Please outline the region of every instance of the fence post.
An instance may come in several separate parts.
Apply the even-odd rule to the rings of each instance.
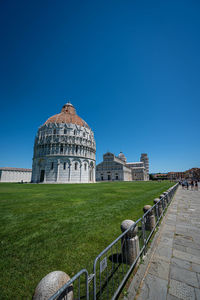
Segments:
[[[35,300],[48,299],[52,296],[65,284],[70,280],[70,278],[65,272],[59,271],[54,271],[48,274],[44,277],[42,279],[38,284],[35,290],[34,295],[32,299]],[[67,300],[72,300],[73,298],[73,288],[71,284],[68,289],[68,291],[67,295],[63,296]]]
[[[171,202],[173,194],[172,195],[173,190],[174,189],[170,188],[166,191],[168,191],[169,198],[169,202]]]
[[[145,205],[143,209],[144,215],[149,209],[150,211],[148,213],[145,217],[146,217],[145,229],[149,231],[152,231],[155,226],[155,218],[153,210],[150,210],[150,209],[153,207],[149,205]]]
[[[155,198],[154,200],[154,204],[157,204],[158,206],[158,212],[159,218],[162,214],[162,204],[159,198]]]
[[[136,227],[128,231],[126,235],[124,236],[123,237],[121,241],[122,245],[122,253],[125,264],[126,263],[130,265],[133,263],[139,254],[139,239],[137,235],[138,229],[137,225]],[[131,220],[124,220],[121,224],[121,228],[122,232],[124,232],[129,228],[134,225],[135,222]]]
[[[169,203],[168,192],[163,192],[163,195],[165,195],[166,203],[168,204]]]
[[[165,198],[163,193],[162,195],[161,193],[160,198],[162,205],[163,213],[164,213],[166,205],[165,202]]]

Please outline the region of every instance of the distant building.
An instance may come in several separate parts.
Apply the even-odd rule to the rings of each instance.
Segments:
[[[156,173],[151,175],[153,179],[158,180],[165,180],[163,179],[170,180],[182,180],[186,179],[195,180],[200,180],[200,168],[192,168],[183,172],[176,172],[160,173]]]
[[[51,117],[39,128],[35,139],[32,172],[32,182],[35,183],[41,182],[48,183],[84,183],[95,182],[95,160],[96,146],[93,132],[86,122],[77,115],[74,107],[71,103],[67,103],[63,107],[60,113]]]
[[[167,175],[167,179],[172,180],[183,180],[185,177],[185,172],[168,172]]]
[[[17,168],[6,167],[2,167],[1,169],[0,167],[0,182],[21,182],[21,181],[25,182],[29,182],[31,181],[31,177],[32,171],[31,169]]]
[[[185,171],[185,178],[188,179],[195,180],[199,180],[200,182],[200,168],[192,168],[190,169]]]
[[[154,180],[167,180],[168,178],[168,174],[166,173],[156,173],[151,175]]]
[[[144,181],[149,180],[149,160],[147,156],[147,154],[141,154],[140,162],[133,162],[127,163],[126,157],[125,156],[121,151],[117,158],[113,153],[107,152],[107,153],[103,155],[103,162],[102,162],[96,166],[96,181],[130,181],[137,180]]]

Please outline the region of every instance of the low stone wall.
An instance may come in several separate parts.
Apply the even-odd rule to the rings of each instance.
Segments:
[[[22,182],[20,181],[26,182],[30,182],[31,180],[32,171],[31,170],[27,171],[25,171],[18,169],[20,170],[0,170],[0,182]]]

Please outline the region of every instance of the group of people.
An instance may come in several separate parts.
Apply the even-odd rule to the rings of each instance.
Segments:
[[[183,190],[184,188],[188,188],[186,189],[189,190],[189,187],[191,187],[191,190],[198,190],[198,182],[199,181],[195,180],[196,181],[192,180],[189,182],[186,180],[182,181],[179,181],[179,184],[182,185]]]

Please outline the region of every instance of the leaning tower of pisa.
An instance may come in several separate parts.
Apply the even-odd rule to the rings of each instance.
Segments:
[[[144,180],[149,180],[149,159],[146,153],[142,153],[140,159],[140,161],[144,163],[144,165],[146,173],[146,179]]]

